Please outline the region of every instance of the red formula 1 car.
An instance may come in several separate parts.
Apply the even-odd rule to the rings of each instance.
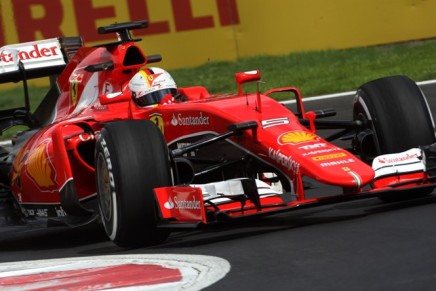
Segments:
[[[119,245],[128,247],[159,243],[165,240],[172,230],[211,225],[247,217],[267,215],[317,205],[374,196],[390,201],[430,194],[434,187],[432,160],[435,138],[432,116],[422,92],[413,81],[404,76],[387,77],[364,84],[357,91],[353,107],[353,120],[337,121],[322,118],[336,114],[333,109],[305,111],[301,94],[296,87],[277,88],[264,92],[244,93],[243,83],[259,81],[261,75],[257,70],[236,74],[235,94],[212,95],[203,87],[170,88],[166,95],[154,96],[150,103],[137,104],[143,94],[140,84],[133,83],[142,80],[146,90],[169,89],[157,79],[166,72],[153,73],[152,69],[144,70],[148,64],[160,61],[160,55],[145,55],[131,36],[130,31],[147,27],[146,21],[115,24],[99,28],[99,33],[116,33],[119,41],[94,47],[84,47],[80,38],[51,39],[2,47],[0,53],[0,82],[24,82],[25,106],[0,111],[0,125],[3,131],[17,125],[27,125],[29,129],[16,134],[9,145],[3,145],[0,155],[1,209],[5,216],[18,218],[22,221],[41,221],[72,226],[102,222],[110,239]],[[31,113],[26,80],[51,75],[52,86],[38,108]],[[292,111],[269,96],[285,92],[296,100]],[[317,133],[324,129],[336,129],[331,135],[322,137]],[[334,142],[339,139],[347,141],[348,147],[338,146]],[[316,188],[318,184],[328,185],[328,188]]]

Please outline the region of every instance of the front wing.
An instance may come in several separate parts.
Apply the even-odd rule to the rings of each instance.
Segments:
[[[362,189],[351,193],[347,192],[325,197],[318,197],[302,200],[297,200],[294,193],[277,191],[273,186],[262,181],[245,178],[199,185],[167,187],[155,188],[155,195],[161,220],[160,227],[171,228],[195,227],[257,216],[264,216],[294,210],[329,204],[380,196],[412,191],[417,193],[428,192],[436,187],[434,182],[436,178],[430,175],[434,170],[432,165],[436,152],[428,149],[413,149],[400,153],[379,156],[375,159],[373,165],[376,177],[370,188]],[[431,150],[436,149],[436,145],[432,145]]]

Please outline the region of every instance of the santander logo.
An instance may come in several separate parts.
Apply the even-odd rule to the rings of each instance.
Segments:
[[[175,204],[174,206],[174,203],[170,197],[168,201],[164,203],[164,206],[165,208],[170,210],[174,208]]]
[[[4,46],[0,48],[0,73],[12,72],[20,70],[18,67],[19,61],[25,65],[25,69],[31,69],[58,66],[67,64],[62,53],[60,44],[58,38],[53,38],[51,39],[47,39]]]
[[[15,62],[17,58],[22,61],[33,59],[37,59],[46,57],[46,58],[55,56],[59,55],[58,46],[52,46],[46,47],[38,46],[38,44],[34,44],[34,45],[29,47],[29,50],[22,50],[10,49],[6,48],[5,50],[1,52],[0,57],[1,62],[7,63],[10,62]]]
[[[205,115],[203,117],[203,112],[199,112],[199,115],[193,116],[189,115],[185,117],[182,113],[178,113],[177,116],[174,113],[173,115],[171,123],[174,126],[196,126],[209,125],[210,123],[210,117]]]
[[[400,156],[390,157],[392,158],[384,157],[379,157],[378,160],[381,163],[396,163],[411,160],[415,158],[419,158],[417,154],[411,154],[407,153],[406,155]]]
[[[169,210],[175,209],[186,210],[200,210],[201,208],[201,203],[198,199],[197,201],[194,195],[192,198],[186,198],[186,199],[175,196],[174,199],[174,203],[170,196],[167,202],[164,203],[164,207]]]

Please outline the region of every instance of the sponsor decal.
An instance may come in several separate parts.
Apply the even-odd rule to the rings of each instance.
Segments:
[[[35,216],[35,210],[33,209],[24,209],[23,213],[27,216],[27,215],[30,216]]]
[[[58,217],[64,217],[68,216],[61,206],[57,207],[54,207],[54,209],[50,208],[51,209],[45,208],[40,208],[30,209],[22,207],[21,208],[22,213],[27,217],[27,216],[38,217],[48,217],[54,215]]]
[[[346,154],[342,152],[343,153],[337,153],[325,155],[312,157],[312,160],[316,161],[320,161],[332,159],[341,158],[347,156]]]
[[[186,147],[192,144],[193,143],[185,142],[178,142],[176,145],[178,149],[181,149]],[[191,152],[183,154],[183,156],[188,156],[188,155],[192,157],[195,157],[196,155],[196,151],[191,151]]]
[[[75,82],[71,82],[70,85],[70,89],[72,104],[74,107],[77,103],[78,95],[78,84],[80,83]]]
[[[109,181],[111,188],[112,193],[111,194],[115,197],[116,192],[115,191],[115,183],[113,171],[110,154],[108,149],[107,146],[105,139],[100,136],[100,143],[102,147],[104,155],[105,160],[106,158],[107,170],[108,168]]]
[[[84,75],[80,73],[79,74],[77,73],[73,73],[70,78],[69,81],[72,82],[78,83],[82,83]]]
[[[420,148],[413,148],[407,151],[399,153],[388,154],[382,155],[377,157],[373,160],[372,167],[375,171],[375,178],[377,179],[381,177],[392,175],[400,176],[402,174],[416,172],[414,173],[426,171],[425,159],[423,159],[423,154]]]
[[[47,217],[48,215],[48,210],[46,209],[36,209],[36,216],[41,217]]]
[[[345,159],[336,161],[321,163],[321,167],[327,167],[341,165],[353,163],[355,162],[355,160],[351,158],[347,159]]]
[[[330,145],[328,148],[326,143],[317,143],[315,144],[311,144],[300,146],[299,145],[298,149],[306,150],[308,152],[304,152],[303,151],[302,156],[311,156],[315,155],[324,154],[341,150],[340,148],[333,146]]]
[[[174,209],[175,206],[173,201],[172,200],[170,196],[168,200],[168,201],[164,203],[164,207],[167,209],[172,210],[170,209]]]
[[[377,158],[379,162],[380,163],[385,164],[398,163],[408,161],[419,158],[418,154],[416,153],[405,153],[405,155],[391,155],[390,157],[388,156],[380,156]]]
[[[329,149],[318,150],[312,151],[305,153],[302,154],[302,156],[308,156],[320,154],[332,152],[340,150],[339,148],[327,148]]]
[[[113,93],[114,90],[113,87],[112,83],[111,83],[107,81],[103,84],[103,94],[109,94]]]
[[[62,207],[57,208],[56,206],[55,211],[57,216],[60,217],[66,217],[67,215],[67,214],[63,209]]]
[[[306,142],[317,140],[318,138],[319,137],[314,134],[309,132],[303,131],[291,131],[281,134],[278,138],[278,143],[281,145],[293,144],[293,145]]]
[[[15,62],[18,60],[23,61],[35,59],[49,58],[60,54],[60,49],[57,45],[47,47],[36,44],[33,45],[18,48],[17,44],[15,49],[14,46],[4,47],[0,55],[0,61],[3,63]]]
[[[194,209],[196,210],[200,210],[201,208],[201,203],[198,199],[197,201],[194,195],[192,198],[182,199],[177,196],[174,197],[174,203],[171,198],[170,196],[168,200],[168,201],[164,203],[164,207],[170,210],[176,208],[174,209],[186,210],[186,209],[190,210]]]
[[[282,118],[279,118],[264,120],[261,121],[262,128],[266,128],[275,126],[289,124],[289,119],[286,117]]]
[[[151,121],[156,124],[162,133],[164,133],[164,123],[162,115],[158,113],[154,113],[149,116],[150,121]]]
[[[331,149],[326,149],[322,150],[312,151],[305,153],[301,154],[304,156],[310,156],[322,154],[333,152],[340,150],[339,148],[329,148]]]
[[[105,96],[109,99],[112,99],[117,97],[121,95],[122,95],[123,92],[115,92],[113,93],[109,93]]]
[[[72,104],[74,107],[77,103],[78,95],[78,91],[79,85],[83,80],[83,75],[81,74],[74,74],[74,72],[70,78],[70,92],[72,103]]]
[[[178,187],[163,187],[154,189],[157,200],[160,207],[161,214],[163,218],[174,219],[185,222],[192,221],[199,222],[201,221],[206,222],[203,199],[203,195],[201,189],[199,188],[184,186]]]
[[[270,147],[268,150],[268,154],[270,158],[274,160],[278,165],[282,165],[283,166],[290,171],[294,173],[298,173],[299,172],[300,164],[293,159],[292,156],[285,156],[287,155],[281,153],[280,149],[276,150]]]
[[[317,149],[324,148],[328,145],[325,143],[315,143],[317,144],[312,144],[300,146],[299,145],[298,149],[308,150],[312,150]]]
[[[187,142],[179,142],[176,144],[178,149],[184,148],[192,144],[193,143]]]
[[[31,179],[35,182],[38,187],[43,189],[45,188],[49,188],[55,185],[53,177],[55,173],[52,168],[47,152],[46,153],[48,143],[46,142],[40,144],[36,149],[29,154],[28,159],[26,163],[27,167],[27,172]]]
[[[172,119],[171,124],[174,126],[198,126],[209,125],[210,123],[210,117],[208,116],[203,116],[203,112],[199,112],[199,115],[190,115],[186,116],[181,113],[175,114],[174,113]]]
[[[93,108],[94,110],[99,111],[106,111],[108,109],[107,105],[102,105],[98,103],[99,104],[94,105]]]
[[[24,162],[27,159],[29,152],[28,150],[20,150],[15,159],[12,165],[12,169],[11,180],[12,184],[18,187],[19,188],[21,188],[21,173]]]

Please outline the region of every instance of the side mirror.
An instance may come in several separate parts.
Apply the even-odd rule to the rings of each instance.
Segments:
[[[243,72],[237,73],[235,74],[236,82],[238,86],[238,95],[242,95],[242,84],[249,82],[258,81],[261,79],[260,70],[254,70],[252,71]]]
[[[131,93],[127,90],[126,90],[122,92],[116,92],[107,94],[103,94],[98,97],[100,102],[100,104],[104,105],[116,103],[121,102],[129,101],[131,98]]]

